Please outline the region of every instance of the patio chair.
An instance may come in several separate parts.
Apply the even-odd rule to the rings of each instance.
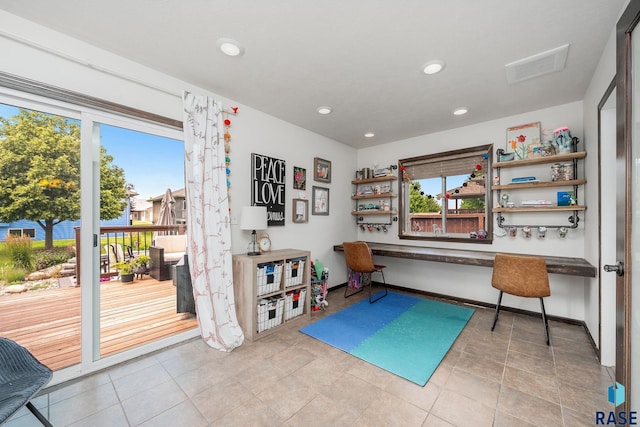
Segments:
[[[52,371],[46,366],[41,363],[25,348],[10,339],[0,337],[0,425],[25,405],[39,421],[46,427],[52,427],[51,423],[40,413],[30,401],[49,381],[52,376]]]

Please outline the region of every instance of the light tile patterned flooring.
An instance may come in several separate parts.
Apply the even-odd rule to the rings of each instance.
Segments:
[[[154,426],[430,426],[508,426],[591,426],[595,424],[595,412],[614,409],[607,401],[607,389],[613,382],[611,369],[600,367],[583,327],[550,321],[551,347],[545,346],[542,323],[539,318],[503,312],[494,333],[490,332],[493,310],[478,308],[452,348],[425,387],[421,387],[298,332],[299,322],[253,343],[249,341],[229,354],[208,348],[201,340],[194,340],[90,376],[66,385],[54,387],[34,401],[55,426]],[[312,321],[336,311],[364,297],[364,293],[344,300],[340,289],[329,294],[330,307],[327,311],[312,313]],[[34,426],[39,424],[30,413],[23,409],[2,427]]]

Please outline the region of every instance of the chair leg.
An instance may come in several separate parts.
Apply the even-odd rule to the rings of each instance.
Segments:
[[[500,291],[499,296],[496,307],[494,319],[491,331],[494,331],[496,324],[498,320],[501,303],[501,300],[503,295],[503,291]]]
[[[349,297],[357,294],[363,291],[364,289],[364,285],[362,281],[363,276],[361,273],[360,278],[360,289],[356,291],[349,294],[347,294],[349,289],[349,285],[348,282],[345,288],[344,297],[344,298],[348,298]]]
[[[546,314],[544,306],[543,298],[540,298],[541,308],[542,317],[543,323],[545,330],[546,344],[550,346],[550,339],[549,332],[548,321],[546,317]]]
[[[386,284],[386,279],[385,281],[383,270],[377,270],[381,273],[384,285],[384,295],[380,296],[373,300],[371,299],[372,295],[372,273],[368,273],[370,274],[369,287],[369,300],[370,304],[374,303],[388,295],[388,290]]]
[[[39,421],[46,427],[53,427],[52,425],[42,414],[31,402],[27,402],[26,406]]]

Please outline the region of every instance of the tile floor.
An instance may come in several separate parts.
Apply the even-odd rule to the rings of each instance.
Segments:
[[[253,343],[249,341],[229,354],[208,348],[201,340],[194,340],[65,385],[54,387],[34,401],[55,426],[115,427],[120,426],[416,426],[509,426],[591,426],[595,424],[595,412],[613,410],[607,399],[607,389],[613,382],[611,370],[601,367],[582,327],[550,321],[552,347],[545,346],[542,324],[539,318],[503,312],[494,333],[490,332],[493,310],[477,308],[475,313],[452,348],[425,387],[421,387],[298,332],[299,322]],[[356,302],[360,295],[345,300],[339,290],[329,294],[330,308],[325,312],[313,312],[312,321]],[[40,425],[24,408],[3,426],[11,427]]]

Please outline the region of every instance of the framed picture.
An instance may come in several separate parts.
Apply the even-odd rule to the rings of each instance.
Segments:
[[[531,123],[507,128],[507,136],[506,153],[514,153],[515,160],[522,160],[528,158],[530,150],[528,146],[541,146],[541,122]]]
[[[330,161],[315,157],[314,160],[314,180],[320,182],[331,183],[331,163]]]
[[[304,199],[293,199],[293,204],[292,221],[295,223],[308,223],[308,200]]]
[[[312,189],[312,215],[329,215],[329,190],[328,188],[313,186]]]
[[[293,171],[293,188],[296,190],[306,190],[306,169],[300,167],[294,166]]]

